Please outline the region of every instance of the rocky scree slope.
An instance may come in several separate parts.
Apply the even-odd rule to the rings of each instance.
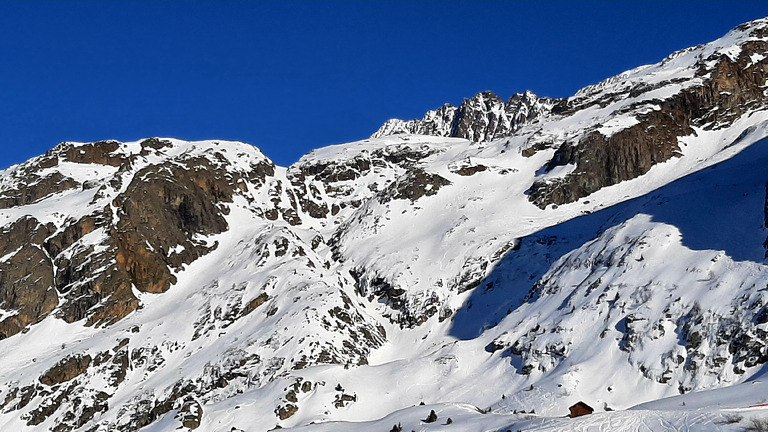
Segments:
[[[765,342],[765,247],[768,200],[766,84],[768,21],[758,20],[739,27],[715,42],[675,53],[658,64],[637,68],[557,101],[524,93],[505,102],[484,92],[456,107],[444,107],[415,122],[388,121],[372,139],[315,150],[288,168],[276,166],[252,145],[220,141],[189,142],[156,138],[133,142],[66,143],[0,174],[0,353],[0,428],[11,430],[91,431],[196,429],[265,431],[276,427],[330,430],[343,424],[328,421],[411,420],[420,401],[457,417],[456,428],[486,430],[527,425],[533,410],[542,422],[565,413],[569,405],[582,398],[600,410],[625,408],[653,399],[739,383],[757,375],[768,358]]]

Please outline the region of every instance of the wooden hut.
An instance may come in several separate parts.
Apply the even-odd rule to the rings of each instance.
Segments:
[[[585,415],[593,414],[594,409],[585,403],[580,401],[573,405],[569,409],[570,413],[569,418],[573,418]]]

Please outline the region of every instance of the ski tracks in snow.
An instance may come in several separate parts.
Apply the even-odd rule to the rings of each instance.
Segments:
[[[628,431],[637,432],[686,432],[709,431],[724,431],[733,429],[723,427],[724,423],[717,421],[722,415],[711,413],[668,411],[633,411],[629,412],[620,412],[598,413],[573,419],[569,418],[540,418],[531,420],[525,424],[516,424],[511,426],[530,432],[608,432]],[[502,432],[509,429],[501,429]]]

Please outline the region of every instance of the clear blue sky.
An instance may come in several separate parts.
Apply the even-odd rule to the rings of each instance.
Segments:
[[[504,98],[523,90],[556,97],[572,95],[577,89],[639,65],[659,61],[672,51],[716,39],[737,24],[768,15],[768,2],[731,0],[686,2],[660,1],[529,2],[517,1],[386,1],[249,1],[131,1],[0,1],[0,129],[0,168],[42,153],[62,141],[133,140],[150,136],[169,136],[187,139],[235,139],[255,144],[280,165],[290,164],[312,148],[366,138],[388,118],[415,118],[447,102],[457,104],[481,90],[492,90]]]

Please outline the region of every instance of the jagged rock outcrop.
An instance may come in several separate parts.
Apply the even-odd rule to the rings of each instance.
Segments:
[[[69,381],[86,372],[93,359],[88,355],[81,356],[79,355],[65,358],[56,364],[50,369],[43,374],[40,378],[40,382],[45,385],[52,386]]]
[[[55,309],[59,302],[54,285],[54,268],[50,258],[43,246],[44,240],[54,229],[49,225],[44,225],[32,216],[25,216],[0,230],[0,303],[0,339],[6,338],[43,319]]]
[[[388,121],[370,138],[376,138],[398,134],[414,134],[464,138],[474,142],[484,142],[510,135],[524,125],[546,116],[557,101],[551,98],[539,97],[529,91],[513,95],[505,102],[493,92],[485,91],[477,94],[471,98],[467,99],[458,107],[447,104],[436,110],[428,111],[422,119],[406,121],[394,119]]]

